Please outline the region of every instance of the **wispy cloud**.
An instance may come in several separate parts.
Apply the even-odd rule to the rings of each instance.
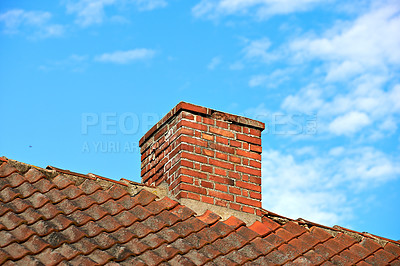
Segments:
[[[104,22],[108,17],[106,13],[106,8],[117,7],[120,9],[126,9],[130,6],[135,6],[136,9],[140,11],[147,11],[167,6],[167,2],[164,0],[69,0],[66,4],[67,13],[76,15],[76,19],[75,21],[79,26],[85,27],[96,24],[100,24]],[[115,15],[110,17],[111,20],[126,23],[127,19],[119,15],[117,16]],[[114,18],[118,18],[117,20]]]
[[[87,69],[89,56],[85,55],[81,55],[73,54],[68,57],[68,58],[60,60],[53,60],[39,66],[39,69],[46,72],[56,70],[61,70],[65,71],[66,70],[74,72],[83,72]]]
[[[103,20],[105,16],[104,7],[114,4],[117,0],[80,0],[78,1],[68,1],[66,5],[67,11],[69,13],[74,13],[77,17],[75,22],[83,27],[94,24],[100,24]]]
[[[254,40],[249,42],[249,43],[243,50],[244,55],[246,59],[255,59],[260,60],[266,63],[270,62],[274,57],[268,50],[270,48],[271,44],[270,40],[267,38],[261,38],[263,39]]]
[[[400,84],[396,82],[400,65],[400,35],[396,33],[400,27],[400,6],[392,3],[396,1],[390,1],[385,4],[373,4],[368,12],[360,15],[353,21],[342,21],[334,25],[319,36],[308,34],[301,36],[275,49],[271,49],[270,39],[264,38],[249,41],[243,50],[243,63],[260,63],[269,64],[278,59],[290,65],[289,69],[300,74],[306,67],[310,75],[309,84],[285,97],[280,108],[285,112],[309,112],[318,113],[320,132],[336,135],[352,136],[361,132],[360,138],[378,138],[393,133],[397,127],[393,121],[400,119],[400,110],[398,102],[400,102]],[[273,74],[265,73],[260,73],[250,78],[249,86],[257,86],[270,83]],[[288,80],[293,75],[284,75]]]
[[[359,204],[357,197],[352,198],[348,196],[347,190],[360,193],[396,178],[400,173],[400,168],[397,160],[371,147],[352,148],[334,147],[330,153],[324,154],[320,152],[318,157],[311,156],[308,160],[303,158],[304,151],[296,152],[296,150],[285,152],[274,150],[267,150],[263,152],[263,206],[267,209],[294,218],[303,218],[328,225],[341,224],[351,218],[355,205]]]
[[[52,15],[51,13],[42,11],[28,11],[20,9],[13,9],[1,14],[0,15],[0,22],[4,24],[3,32],[7,34],[17,34],[22,32],[26,32],[30,37],[37,38],[35,37],[44,38],[64,35],[64,26],[57,24],[51,24],[50,22]]]
[[[221,57],[217,56],[212,58],[210,63],[207,66],[207,67],[209,70],[213,70],[220,64],[222,60],[221,61]]]
[[[341,23],[326,32],[322,37],[312,38],[300,38],[294,41],[290,44],[290,48],[297,59],[304,60],[320,59],[324,61],[327,73],[326,78],[329,81],[336,81],[345,80],[363,72],[370,71],[382,73],[386,73],[388,66],[400,64],[400,34],[397,33],[400,26],[400,5],[394,1],[394,3],[382,6],[373,6],[371,11],[361,16],[350,25]]]
[[[260,74],[252,76],[247,84],[251,87],[255,87],[260,86],[271,88],[275,88],[282,84],[284,82],[289,79],[288,77],[293,70],[289,68],[285,69],[278,69],[272,72],[273,73],[264,74]]]
[[[295,1],[287,0],[278,1],[274,0],[237,0],[233,1],[229,0],[201,0],[197,5],[192,8],[192,12],[195,17],[203,17],[213,19],[223,16],[230,15],[241,15],[255,16],[262,19],[275,15],[286,14],[297,12],[305,11],[320,3],[329,2],[325,0],[299,0]]]
[[[153,58],[156,53],[154,50],[142,48],[143,49],[136,49],[125,51],[117,51],[110,53],[105,53],[101,55],[99,55],[95,57],[95,61],[112,63],[121,64],[125,64],[141,60],[147,60]]]
[[[147,11],[152,10],[158,8],[162,8],[167,6],[167,1],[163,0],[131,0],[137,7],[140,11]]]

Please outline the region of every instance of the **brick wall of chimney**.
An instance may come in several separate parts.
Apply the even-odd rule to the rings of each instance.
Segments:
[[[246,118],[221,112],[187,103],[181,102],[176,106],[140,140],[141,156],[141,174],[143,183],[157,186],[164,181],[168,184],[169,193],[179,199],[185,198],[257,215],[261,206],[261,133],[265,126],[261,122]]]

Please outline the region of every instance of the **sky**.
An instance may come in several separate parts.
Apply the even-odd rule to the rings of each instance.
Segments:
[[[0,155],[41,167],[49,165],[82,173],[93,173],[118,180],[124,178],[140,182],[140,155],[138,143],[142,135],[181,100],[222,111],[252,118],[267,123],[262,136],[262,178],[263,208],[294,219],[299,217],[329,226],[338,225],[362,232],[367,232],[396,240],[400,240],[400,137],[399,130],[400,108],[400,1],[362,0],[347,1],[333,0],[194,0],[65,0],[55,1],[1,0],[0,9]]]

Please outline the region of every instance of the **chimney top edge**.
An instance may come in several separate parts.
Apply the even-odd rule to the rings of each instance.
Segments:
[[[182,101],[173,108],[159,121],[140,139],[139,144],[140,147],[160,128],[166,123],[173,117],[177,115],[182,111],[187,111],[189,112],[207,116],[216,119],[217,117],[222,118],[226,121],[243,125],[259,129],[262,131],[265,129],[265,124],[262,122],[241,116],[235,115],[209,108]]]

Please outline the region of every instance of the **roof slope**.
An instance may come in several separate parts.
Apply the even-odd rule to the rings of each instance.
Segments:
[[[45,264],[86,265],[106,264],[149,265],[161,264],[166,265],[242,265],[291,264],[312,265],[350,264],[365,265],[400,265],[400,242],[389,240],[338,228],[327,228],[301,220],[289,220],[265,211],[262,222],[256,222],[249,226],[234,216],[222,222],[219,216],[209,211],[199,217],[190,209],[167,197],[160,199],[146,189],[131,190],[128,185],[122,182],[100,179],[95,176],[78,174],[58,169],[48,170],[22,164],[18,165],[14,162],[0,157],[0,264],[9,265]]]

